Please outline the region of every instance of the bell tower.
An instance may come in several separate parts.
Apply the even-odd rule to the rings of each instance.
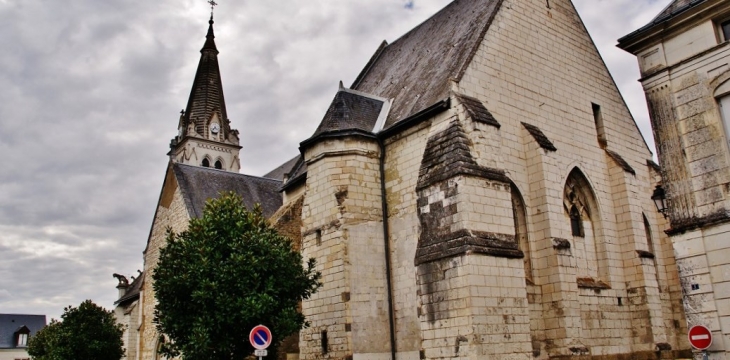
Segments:
[[[186,109],[181,112],[178,125],[178,135],[171,140],[169,156],[172,162],[205,167],[209,167],[232,172],[238,172],[240,168],[239,152],[241,148],[237,130],[231,128],[226,109],[219,66],[217,57],[219,53],[216,46],[213,28],[214,21],[211,13],[206,40],[201,52],[201,56],[187,105]]]

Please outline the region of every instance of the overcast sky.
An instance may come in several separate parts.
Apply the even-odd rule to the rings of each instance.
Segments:
[[[89,299],[111,310],[116,299],[114,272],[133,275],[142,267],[142,256],[166,167],[169,141],[175,135],[179,112],[186,104],[207,28],[209,9],[205,0],[0,0],[0,253],[0,313],[44,314],[58,319],[64,307]],[[382,40],[392,41],[446,5],[451,0],[243,0],[218,0],[215,29],[228,112],[233,127],[241,131],[241,172],[261,175],[297,154],[298,143],[312,134],[335,93],[340,79],[350,85]],[[653,143],[635,58],[614,47],[618,38],[646,23],[671,0],[573,0],[652,149]]]

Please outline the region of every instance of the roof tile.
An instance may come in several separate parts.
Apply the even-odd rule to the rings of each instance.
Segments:
[[[385,124],[386,129],[398,122],[422,111],[442,100],[449,97],[451,79],[459,79],[482,40],[503,0],[455,0],[435,15],[394,42],[386,46],[374,56],[353,85],[354,89],[385,98],[394,100],[387,120]]]
[[[175,163],[172,168],[176,177],[191,217],[198,217],[202,216],[206,201],[213,198],[218,198],[221,193],[232,191],[241,196],[246,207],[251,210],[256,203],[260,204],[264,215],[268,218],[282,205],[282,197],[278,190],[282,184],[282,181],[252,176],[208,168]]]

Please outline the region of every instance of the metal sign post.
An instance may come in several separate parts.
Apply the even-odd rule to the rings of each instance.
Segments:
[[[259,325],[254,327],[251,331],[249,336],[249,340],[252,346],[256,349],[254,355],[258,357],[259,360],[268,355],[267,348],[271,345],[272,341],[272,337],[271,332],[265,325]]]

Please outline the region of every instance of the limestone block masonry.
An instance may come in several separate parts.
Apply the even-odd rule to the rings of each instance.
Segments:
[[[152,322],[156,302],[153,289],[153,281],[151,275],[158,262],[160,250],[165,244],[168,225],[176,234],[187,230],[189,220],[188,211],[182,194],[172,171],[168,171],[167,176],[151,231],[147,248],[144,254],[144,271],[145,277],[140,296],[140,306],[141,304],[139,327],[139,351],[137,359],[155,359],[158,348],[160,336]]]
[[[650,200],[658,173],[646,160],[653,158],[570,0],[503,0],[462,75],[450,82],[450,108],[383,136],[329,136],[303,150],[308,166],[302,213],[302,254],[316,259],[325,279],[321,291],[303,303],[303,312],[313,326],[301,332],[301,359],[390,359],[388,297],[392,299],[396,359],[565,359],[577,356],[586,359],[649,359],[687,355],[686,324],[681,308],[682,292],[669,238],[662,232],[665,222]],[[378,166],[383,154],[389,252],[385,254]],[[390,293],[386,290],[385,255],[392,265]],[[384,143],[385,154],[380,153],[377,137]],[[576,218],[569,211],[579,204]]]
[[[317,270],[322,272],[323,287],[302,305],[302,311],[312,326],[301,331],[300,358],[304,360],[326,358],[342,359],[363,356],[367,359],[390,359],[389,343],[383,335],[389,327],[382,225],[379,161],[379,150],[376,142],[355,137],[349,137],[344,139],[321,141],[305,151],[305,158],[308,168],[307,189],[302,211],[303,227],[302,254],[304,258],[313,258],[317,260]]]
[[[703,0],[630,34],[619,40],[619,46],[637,56],[657,147],[662,176],[662,185],[667,195],[669,224],[664,224],[659,230],[669,234],[675,255],[688,325],[705,325],[713,332],[714,340],[709,354],[712,359],[724,359],[730,357],[730,280],[727,274],[730,251],[730,154],[728,150],[730,115],[730,44],[722,28],[730,13],[730,5],[727,1]]]

